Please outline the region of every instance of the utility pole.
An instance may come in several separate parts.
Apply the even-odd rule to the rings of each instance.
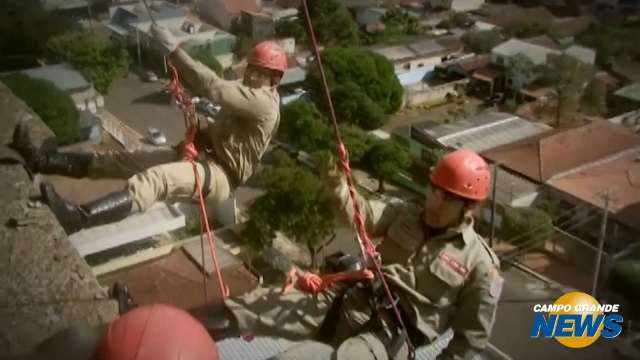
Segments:
[[[497,200],[496,197],[497,182],[499,163],[494,164],[493,180],[492,197],[491,222],[491,230],[489,242],[489,247],[493,247],[494,243],[495,233],[495,220]]]
[[[595,262],[595,268],[591,295],[597,299],[597,290],[598,282],[600,275],[601,262],[602,258],[604,245],[606,234],[606,230],[607,224],[610,194],[608,189],[604,196],[604,210],[601,224],[601,228],[599,240],[598,245],[598,250]]]
[[[141,47],[140,43],[139,30],[137,26],[136,27],[136,37],[137,51],[138,63],[140,67],[142,67],[141,54]]]
[[[87,8],[88,12],[89,20],[90,27],[92,32],[94,31],[93,18],[91,8],[91,1],[93,0],[87,0]]]

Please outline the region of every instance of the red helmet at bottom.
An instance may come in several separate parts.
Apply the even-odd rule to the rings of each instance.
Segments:
[[[466,149],[460,149],[445,155],[438,163],[431,174],[431,183],[451,193],[468,200],[477,201],[482,201],[488,198],[490,178],[490,172],[488,164],[476,152]]]
[[[101,342],[93,355],[93,360],[194,360],[199,359],[218,360],[218,353],[215,343],[201,324],[184,310],[165,305],[151,305],[135,309],[118,318],[111,323]]]

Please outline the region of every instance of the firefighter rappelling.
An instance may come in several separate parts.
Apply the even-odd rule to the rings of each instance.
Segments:
[[[165,28],[153,24],[152,33],[171,62],[176,66],[183,79],[194,91],[220,104],[222,108],[214,123],[200,130],[204,141],[201,158],[197,161],[197,175],[203,180],[202,189],[205,197],[215,202],[220,202],[228,198],[229,194],[252,175],[258,165],[277,129],[280,118],[279,109],[279,97],[276,88],[287,66],[286,55],[276,43],[268,41],[257,44],[249,57],[248,65],[243,81],[229,81],[221,79],[210,69],[201,63],[193,60],[179,45],[173,35]],[[182,149],[150,152],[91,154],[49,152],[36,148],[31,142],[26,126],[17,126],[12,146],[24,156],[31,171],[46,174],[58,174],[76,177],[103,178],[107,177],[128,179],[126,188],[85,204],[73,204],[60,197],[50,184],[42,184],[42,194],[67,232],[72,233],[87,227],[118,221],[133,213],[147,210],[154,202],[167,200],[196,200],[195,176],[190,163],[180,161]]]

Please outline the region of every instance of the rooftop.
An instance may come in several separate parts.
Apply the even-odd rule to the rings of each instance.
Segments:
[[[636,102],[640,102],[640,83],[634,83],[627,86],[621,88],[614,92],[614,95]]]
[[[625,60],[617,61],[613,64],[612,71],[615,74],[627,80],[628,81],[633,82],[640,83],[640,62]]]
[[[539,45],[537,45],[518,39],[513,38],[498,45],[492,49],[492,53],[501,55],[505,57],[511,57],[520,54],[524,55],[530,59],[535,65],[540,65],[546,63],[548,54],[557,53],[558,51]]]
[[[90,86],[90,83],[84,78],[80,72],[75,69],[70,65],[65,63],[55,65],[51,65],[35,68],[19,71],[19,72],[32,78],[50,81],[59,89],[66,92],[72,92],[78,90],[83,90]]]
[[[519,141],[494,148],[483,152],[482,155],[494,162],[499,162],[506,168],[539,183],[545,182],[556,175],[604,158],[628,149],[640,146],[640,137],[622,126],[603,121],[600,121],[567,129],[557,129],[553,131],[533,136]]]
[[[586,202],[598,208],[603,208],[604,196],[609,189],[612,199],[610,209],[612,217],[634,228],[640,230],[640,190],[640,146],[621,152],[603,160],[554,177],[547,182],[549,186],[569,194],[573,197]]]
[[[435,40],[431,39],[417,38],[416,40],[399,43],[386,44],[369,47],[369,50],[379,54],[394,62],[418,57],[429,56],[438,56],[448,54],[459,50],[461,46],[460,40],[452,37],[445,37]]]
[[[431,127],[423,126],[422,131],[445,147],[457,148],[464,147],[479,152],[498,146],[509,143],[537,134],[548,131],[549,127],[528,121],[513,115],[505,113],[488,112],[468,119],[447,124],[441,124]]]

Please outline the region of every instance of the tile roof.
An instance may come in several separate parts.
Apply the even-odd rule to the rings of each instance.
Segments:
[[[549,186],[569,194],[574,198],[584,201],[598,208],[603,208],[603,196],[609,189],[611,197],[610,208],[612,217],[636,229],[640,230],[640,179],[640,147],[636,147],[629,150],[621,152],[607,159],[555,177],[547,182]]]
[[[57,88],[63,91],[71,91],[82,90],[90,86],[90,83],[84,78],[80,72],[75,69],[70,65],[66,63],[60,63],[62,64],[51,65],[35,68],[23,70],[19,72],[21,73],[35,79],[46,80],[52,82]]]
[[[541,183],[550,180],[553,176],[617,153],[640,145],[640,137],[622,126],[603,121],[592,123],[568,129],[557,129],[551,132],[537,135],[509,144],[485,151],[482,155],[494,162],[499,162],[505,167],[530,179]]]

